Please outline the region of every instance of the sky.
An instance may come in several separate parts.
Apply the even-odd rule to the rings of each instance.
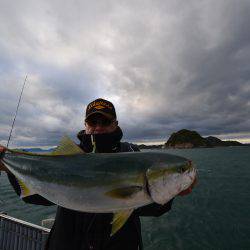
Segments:
[[[123,140],[144,143],[165,143],[172,133],[184,128],[197,131],[204,136],[214,135],[225,140],[238,140],[245,143],[250,142],[250,42],[250,0],[244,0],[191,0],[187,1],[179,0],[91,1],[77,0],[64,2],[55,0],[31,1],[0,1],[0,144],[6,145],[24,79],[27,74],[28,76],[9,147],[33,145],[57,145],[61,137],[67,134],[77,142],[76,135],[78,131],[84,128],[84,119],[86,104],[99,97],[112,101],[116,108],[119,124],[123,131]]]

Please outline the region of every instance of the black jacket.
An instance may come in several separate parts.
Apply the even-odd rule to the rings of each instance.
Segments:
[[[160,216],[171,209],[172,201],[171,201],[162,206],[155,203],[136,209],[125,224],[116,234],[111,237],[109,236],[111,231],[111,222],[113,214],[109,213],[89,213],[74,211],[58,206],[55,221],[48,238],[46,246],[46,250],[119,250],[135,250],[142,249],[141,226],[139,216]],[[96,152],[120,152],[139,151],[138,147],[132,144],[120,142],[122,136],[122,132],[119,127],[116,131],[110,134],[97,135],[93,138],[96,143]],[[77,134],[80,141],[80,147],[86,152],[91,152],[93,147],[90,135],[86,135],[83,130]],[[24,202],[41,205],[52,205],[54,204],[38,195],[34,195],[29,197],[23,198]],[[20,190],[13,175],[9,174],[9,179],[18,195],[20,195]]]

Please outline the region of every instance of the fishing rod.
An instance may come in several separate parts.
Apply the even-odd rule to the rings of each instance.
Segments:
[[[24,80],[20,96],[19,97],[19,98],[15,114],[12,124],[8,140],[6,148],[7,146],[7,149],[11,138],[11,137],[13,129],[17,115],[21,100],[23,92],[27,79],[28,75],[27,77],[27,74]],[[0,197],[0,201],[3,205],[4,202]],[[1,152],[0,155],[1,156],[3,154],[5,154]],[[1,172],[0,170],[0,174],[1,176]]]
[[[21,100],[23,92],[27,79],[28,75],[27,77],[27,74],[24,80],[20,96],[19,97],[19,98],[15,114],[12,124],[12,125],[9,136],[7,144],[6,148],[7,146],[7,149],[11,138],[11,137],[13,129],[17,115]]]

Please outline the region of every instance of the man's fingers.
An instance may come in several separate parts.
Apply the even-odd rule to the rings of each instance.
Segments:
[[[198,181],[196,176],[193,182],[190,186],[190,187],[185,190],[184,190],[178,194],[178,195],[182,196],[187,195],[192,192],[193,187],[196,185],[197,185]]]
[[[5,147],[1,145],[0,146],[0,152],[5,152],[6,151],[6,147]]]
[[[190,186],[188,189],[184,190],[178,194],[178,195],[182,196],[187,195],[192,192],[192,188]]]

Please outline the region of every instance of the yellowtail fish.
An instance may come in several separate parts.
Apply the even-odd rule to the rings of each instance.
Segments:
[[[146,152],[100,153],[96,154],[90,153],[84,153],[69,137],[64,137],[61,143],[53,152],[45,154],[37,154],[7,149],[7,150],[2,160],[5,165],[16,177],[21,189],[21,198],[35,194],[39,194],[48,200],[60,206],[77,211],[96,213],[114,213],[112,224],[112,228],[111,235],[118,231],[124,224],[135,209],[149,204],[155,202],[159,204],[164,204],[191,185],[195,179],[196,174],[196,170],[190,160],[188,159],[163,152]]]

